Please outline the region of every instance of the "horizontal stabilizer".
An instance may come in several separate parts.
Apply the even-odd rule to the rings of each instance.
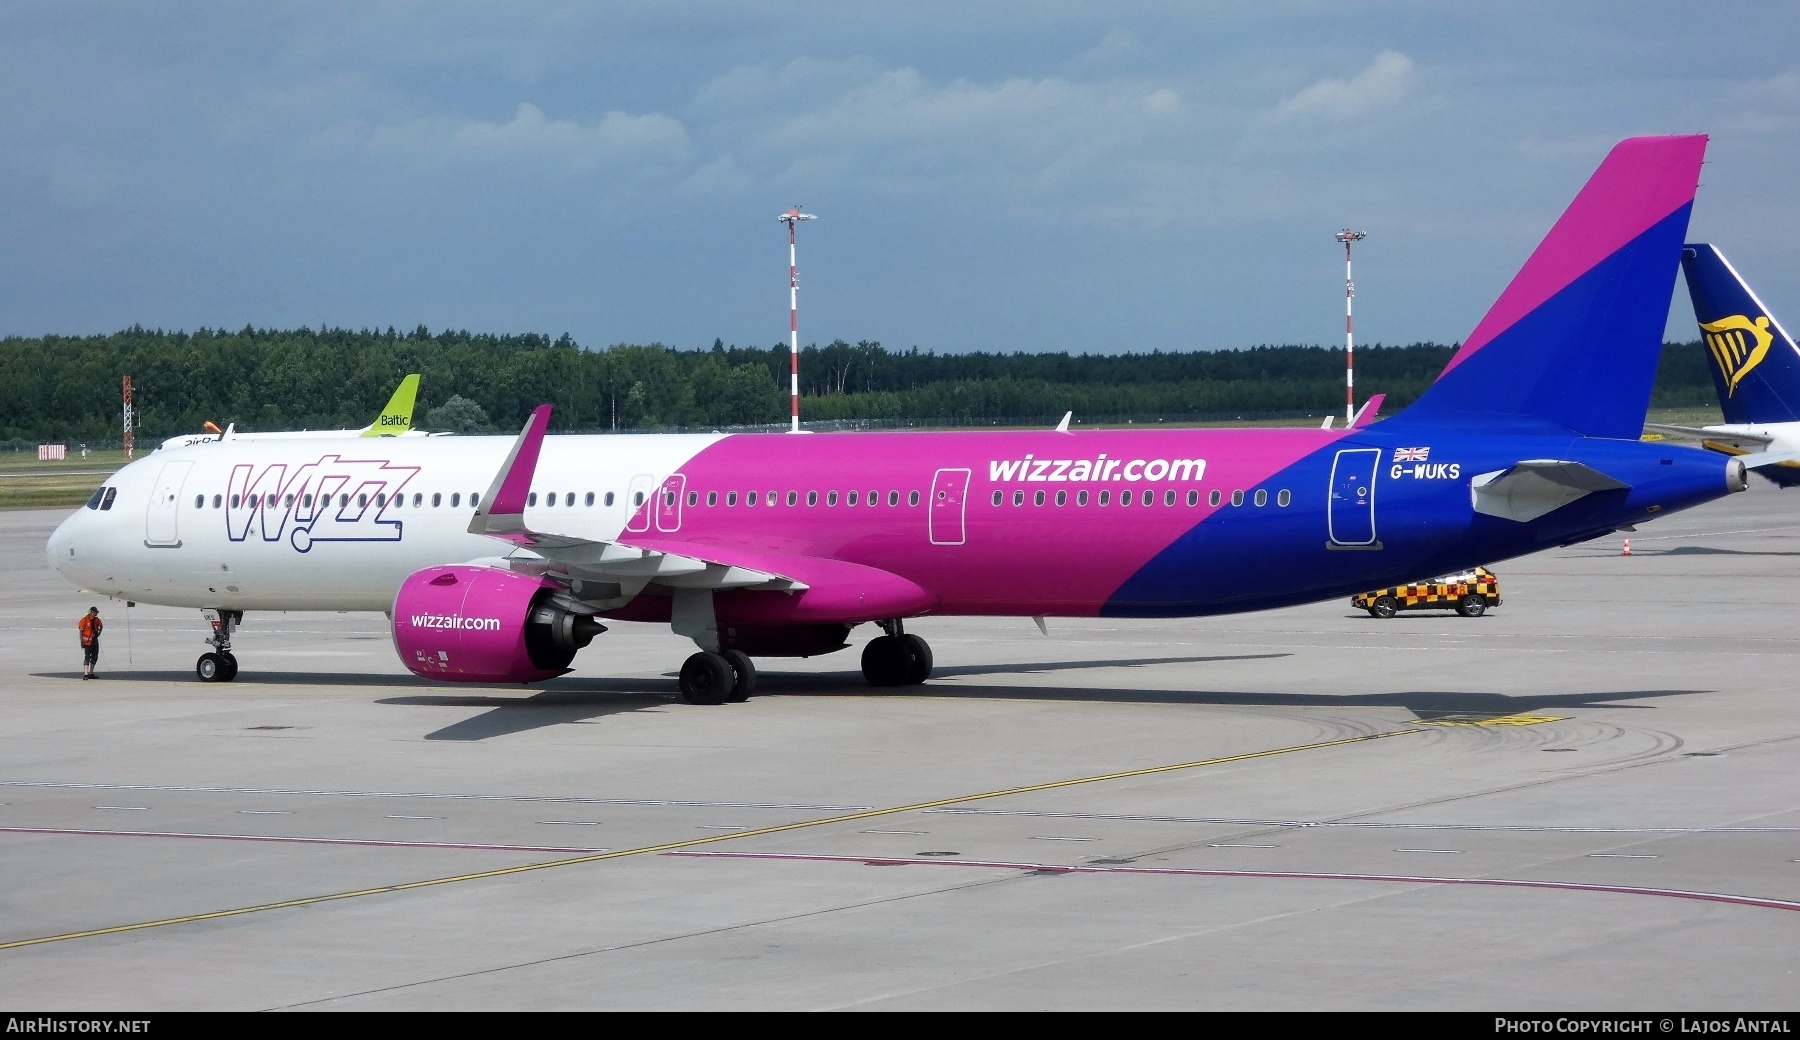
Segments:
[[[1507,469],[1478,475],[1471,481],[1471,497],[1474,510],[1479,513],[1519,522],[1528,522],[1595,492],[1629,488],[1626,484],[1580,462],[1549,460],[1525,460]]]
[[[1800,462],[1800,451],[1765,451],[1761,452],[1744,454],[1735,456],[1736,460],[1742,463],[1749,469],[1756,469],[1768,466]]]

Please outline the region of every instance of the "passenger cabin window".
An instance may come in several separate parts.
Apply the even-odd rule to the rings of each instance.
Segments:
[[[849,506],[855,506],[858,502],[858,492],[853,490],[847,493],[846,504]]]
[[[920,493],[915,490],[909,493],[908,505],[913,506],[919,505]]]
[[[1085,490],[1077,491],[1076,502],[1078,506],[1086,506],[1088,503],[1089,493]]]
[[[103,496],[103,488],[96,491],[95,495],[90,501],[89,508],[93,508],[97,507],[98,500]],[[195,508],[200,509],[204,507],[204,495],[196,495],[195,500]]]
[[[1021,489],[1016,489],[1013,494],[1012,504],[1016,507],[1024,505],[1025,492]]]
[[[997,507],[1003,505],[1004,493],[1002,490],[996,489],[992,495],[992,504]]]
[[[633,504],[635,508],[644,505],[645,496],[643,491],[636,491],[634,494]]]
[[[1291,492],[1287,489],[1283,489],[1278,492],[1277,499],[1278,506],[1284,508],[1290,505],[1291,501]]]
[[[240,507],[241,501],[241,496],[235,494],[230,498],[231,508],[235,509]]]
[[[451,497],[451,506],[454,507],[460,506],[461,497],[460,493],[453,493]]]
[[[1045,493],[1042,489],[1035,492],[1033,501],[1035,506],[1043,506],[1045,503]]]
[[[1067,492],[1064,490],[1059,490],[1056,495],[1056,506],[1064,506],[1067,502]]]
[[[806,501],[808,507],[813,507],[817,505],[818,501],[818,495],[817,491],[808,491]]]
[[[838,501],[838,494],[835,490],[828,492],[826,502],[827,506],[836,506]]]
[[[790,491],[787,493],[786,504],[790,507],[797,505],[797,492]]]
[[[899,495],[898,491],[889,491],[887,503],[890,507],[897,506],[899,503]]]
[[[1199,491],[1191,489],[1187,492],[1186,503],[1189,507],[1197,506],[1199,502]]]
[[[1260,508],[1266,505],[1268,498],[1268,494],[1266,489],[1259,489],[1255,492],[1254,499],[1254,505]]]
[[[1176,503],[1177,493],[1172,489],[1165,491],[1164,502],[1165,506],[1174,506]]]
[[[423,497],[422,493],[414,493],[412,504],[415,509],[422,505]]]
[[[692,506],[697,505],[698,499],[698,491],[689,491],[687,494],[687,505]]]
[[[478,507],[480,503],[480,493],[473,493],[469,496],[471,507]]]
[[[1222,496],[1222,491],[1218,489],[1214,489],[1210,491],[1208,498],[1208,504],[1212,507],[1217,507],[1221,504]]]
[[[595,503],[595,494],[592,492],[587,492],[584,501],[585,506],[592,507]]]
[[[221,507],[222,503],[222,496],[215,494],[212,500],[212,507],[216,509]],[[307,496],[307,502],[310,506],[310,496]]]
[[[538,502],[538,495],[535,491],[528,494],[527,503],[530,506],[536,506]]]
[[[727,506],[735,506],[737,503],[738,492],[734,491],[727,492],[726,501]]]
[[[1105,506],[1109,504],[1110,496],[1110,491],[1106,490],[1099,491],[1097,502],[1099,506]]]
[[[431,504],[434,508],[441,506],[441,493],[434,493],[431,497]]]
[[[1239,507],[1243,504],[1244,498],[1244,493],[1241,489],[1232,491],[1231,503],[1233,507]]]
[[[718,499],[717,491],[709,491],[707,494],[707,505],[710,507],[716,506]]]
[[[604,505],[610,507],[614,505],[615,499],[615,493],[608,491],[604,497]]]

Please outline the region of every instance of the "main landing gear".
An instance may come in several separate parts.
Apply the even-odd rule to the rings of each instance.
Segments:
[[[236,678],[238,671],[238,661],[231,652],[231,634],[242,621],[242,611],[205,609],[203,614],[211,625],[212,633],[207,641],[215,650],[201,655],[196,662],[195,671],[197,678],[204,682],[229,682]]]
[[[726,650],[721,653],[706,651],[693,654],[684,663],[679,674],[679,688],[684,699],[692,704],[709,705],[746,701],[754,691],[756,680],[755,666],[747,654],[737,650]]]
[[[933,655],[927,642],[918,636],[904,633],[902,620],[894,619],[879,623],[886,634],[872,640],[866,645],[861,662],[863,672],[869,684],[879,687],[892,687],[921,684],[930,677],[933,665]]]

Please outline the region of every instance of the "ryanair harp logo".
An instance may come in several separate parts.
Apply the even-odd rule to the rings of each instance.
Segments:
[[[1753,321],[1744,315],[1732,315],[1713,322],[1700,324],[1707,346],[1719,370],[1725,377],[1728,397],[1733,395],[1740,381],[1765,358],[1773,341],[1773,334],[1769,331],[1770,319],[1761,315]]]

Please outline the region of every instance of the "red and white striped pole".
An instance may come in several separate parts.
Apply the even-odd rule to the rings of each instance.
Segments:
[[[1345,291],[1346,295],[1346,427],[1354,422],[1355,413],[1353,358],[1353,306],[1354,286],[1352,277],[1351,256],[1352,243],[1366,238],[1366,233],[1346,229],[1336,234],[1336,240],[1344,244],[1346,265]]]
[[[790,333],[791,367],[790,385],[791,401],[791,432],[800,433],[800,399],[798,379],[799,365],[797,302],[798,283],[795,227],[799,221],[815,219],[815,215],[801,213],[797,205],[777,218],[788,226],[790,237]]]

